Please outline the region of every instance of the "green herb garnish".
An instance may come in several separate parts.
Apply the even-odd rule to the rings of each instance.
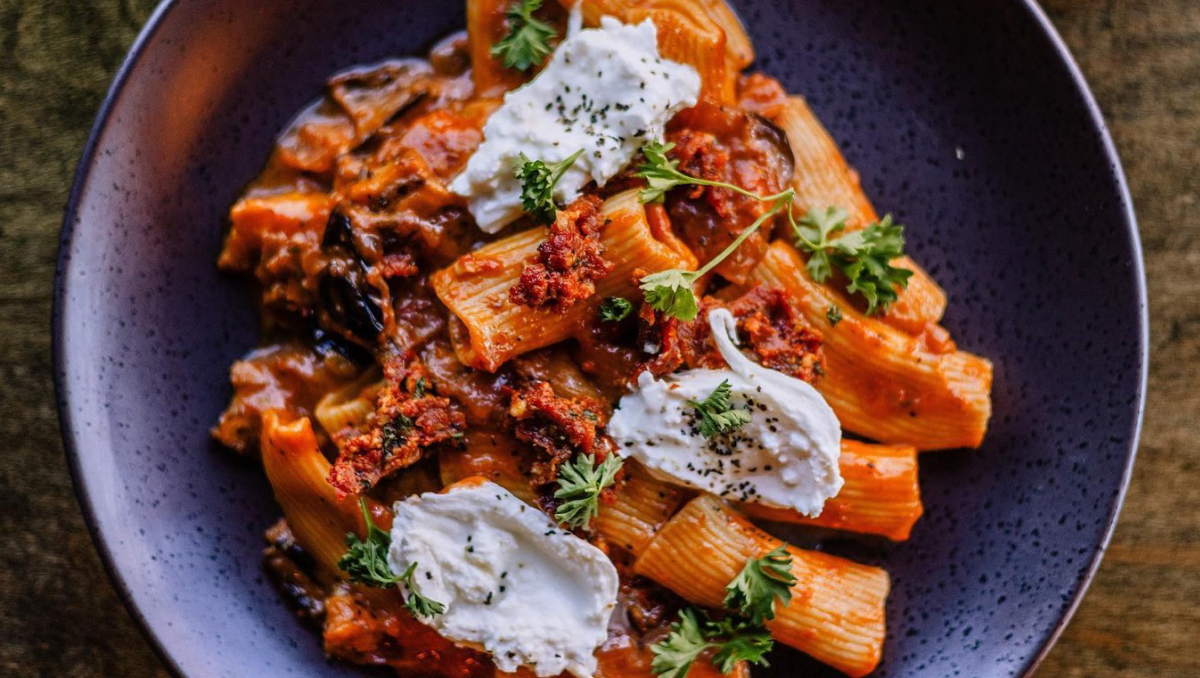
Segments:
[[[514,169],[515,176],[522,183],[521,200],[523,209],[539,224],[548,225],[554,223],[557,210],[553,195],[554,188],[565,172],[583,152],[582,148],[560,162],[548,164],[540,160],[531,160],[523,154],[520,155]]]
[[[549,43],[556,35],[554,27],[534,17],[533,13],[541,7],[543,0],[517,0],[505,11],[510,33],[491,47],[491,55],[501,59],[505,67],[525,71],[540,63],[553,51]]]
[[[403,582],[407,589],[405,605],[416,617],[428,617],[444,612],[444,605],[420,595],[412,585],[412,577],[418,563],[412,563],[401,576],[394,575],[386,561],[391,542],[390,534],[375,525],[365,498],[360,497],[359,503],[367,533],[366,538],[361,540],[354,532],[346,534],[346,543],[349,549],[338,561],[338,567],[347,573],[349,580],[377,588],[389,588]]]
[[[750,559],[737,576],[726,588],[726,596],[723,602],[727,608],[738,611],[753,624],[761,624],[773,618],[776,598],[786,607],[793,597],[790,589],[797,581],[791,571],[792,558],[785,543],[760,558]]]
[[[587,529],[591,520],[598,514],[599,498],[603,490],[615,483],[615,476],[622,466],[622,459],[614,454],[610,454],[597,466],[594,455],[580,454],[574,460],[566,462],[559,467],[558,480],[559,486],[553,497],[565,500],[558,507],[555,513],[555,518],[573,529]]]
[[[764,628],[733,617],[728,617],[715,621],[693,608],[686,608],[680,611],[680,621],[672,625],[671,633],[662,641],[651,646],[653,657],[651,667],[653,673],[664,678],[685,678],[690,668],[703,652],[710,649],[717,649],[712,659],[722,673],[728,674],[740,660],[764,666],[768,665],[764,655],[773,648],[773,641],[769,633]]]
[[[838,306],[834,305],[830,305],[827,309],[826,314],[826,318],[831,327],[836,326],[843,318],[842,312]]]
[[[604,322],[619,322],[629,316],[632,311],[632,303],[627,299],[620,297],[609,297],[600,305],[599,310],[600,320]]]
[[[751,421],[751,416],[748,410],[735,408],[730,404],[731,386],[729,380],[723,380],[707,397],[700,401],[689,400],[688,404],[694,407],[700,422],[700,432],[704,437],[709,438],[729,432]]]
[[[848,215],[844,209],[830,207],[823,212],[811,209],[798,225],[792,224],[798,247],[810,255],[805,267],[815,282],[822,283],[831,276],[835,268],[843,273],[849,281],[847,292],[860,294],[866,299],[868,315],[885,309],[898,298],[897,287],[906,288],[912,271],[890,265],[892,260],[902,256],[904,243],[903,226],[893,223],[890,215],[860,231],[845,232]]]
[[[699,308],[692,287],[697,280],[717,266],[733,252],[766,221],[790,203],[793,197],[790,190],[776,200],[775,204],[752,224],[743,230],[729,246],[701,268],[694,271],[671,269],[645,276],[640,281],[640,287],[645,294],[645,300],[653,308],[669,316],[686,321],[692,320],[697,316]]]
[[[884,310],[898,298],[897,287],[906,289],[911,271],[891,265],[891,261],[903,255],[903,226],[892,222],[890,215],[862,230],[847,233],[845,222],[848,216],[844,209],[830,207],[823,212],[812,210],[797,224],[792,207],[795,192],[791,189],[775,195],[761,196],[729,183],[706,180],[687,175],[678,169],[678,161],[670,159],[668,153],[675,145],[650,142],[641,149],[646,161],[637,168],[637,175],[647,180],[647,187],[639,192],[641,202],[661,201],[667,191],[679,186],[696,185],[728,189],[744,196],[773,204],[767,213],[740,234],[734,242],[699,271],[689,272],[676,269],[653,274],[642,279],[647,301],[655,309],[682,320],[692,320],[699,311],[690,285],[726,258],[767,218],[785,207],[788,221],[797,239],[798,248],[810,256],[805,268],[818,284],[828,279],[836,268],[850,281],[845,290],[851,294],[861,294],[868,303],[868,315]]]

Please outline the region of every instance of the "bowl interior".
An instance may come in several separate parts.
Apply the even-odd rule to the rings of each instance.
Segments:
[[[948,291],[951,302],[945,323],[962,347],[996,361],[993,426],[982,449],[923,456],[921,478],[927,512],[908,544],[846,539],[826,542],[830,550],[886,566],[893,576],[885,659],[879,677],[1020,675],[1030,667],[1074,604],[1107,537],[1123,490],[1140,416],[1145,343],[1140,260],[1131,214],[1116,158],[1080,80],[1033,5],[1013,0],[875,2],[871,0],[734,0],[758,48],[758,67],[806,97],[837,138],[878,206],[909,226],[909,250]],[[189,0],[168,5],[151,26],[115,88],[80,171],[64,234],[56,319],[57,373],[64,429],[83,504],[115,577],[163,654],[186,676],[359,675],[358,670],[324,662],[318,639],[295,621],[260,569],[261,531],[279,514],[256,464],[211,446],[206,433],[228,398],[227,367],[256,342],[255,318],[240,282],[217,274],[215,263],[231,202],[260,168],[276,134],[334,70],[390,56],[422,53],[433,40],[463,27],[463,2]],[[781,653],[767,674],[819,676],[827,672],[797,654]]]

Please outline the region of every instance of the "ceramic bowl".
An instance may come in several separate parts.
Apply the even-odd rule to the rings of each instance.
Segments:
[[[758,67],[804,95],[840,142],[877,206],[908,225],[909,252],[946,288],[951,302],[944,322],[961,346],[995,360],[994,417],[981,449],[923,455],[920,478],[927,512],[907,544],[841,539],[825,542],[829,550],[885,566],[893,576],[882,677],[927,678],[1027,675],[1043,655],[1079,601],[1111,533],[1135,453],[1144,393],[1147,341],[1144,280],[1135,223],[1117,156],[1084,81],[1040,9],[1028,0],[734,0],[759,52]],[[361,676],[361,669],[325,662],[318,638],[295,620],[260,568],[261,532],[279,514],[257,465],[211,446],[207,432],[229,396],[227,366],[256,343],[256,320],[241,282],[218,274],[215,265],[230,205],[262,165],[277,133],[335,70],[389,56],[421,54],[435,39],[464,27],[463,2],[351,0],[181,0],[163,4],[145,28],[112,86],[83,155],[64,224],[54,317],[56,372],[63,432],[82,505],[114,582],[168,665],[183,676]],[[766,676],[825,676],[826,670],[796,653],[779,652]]]

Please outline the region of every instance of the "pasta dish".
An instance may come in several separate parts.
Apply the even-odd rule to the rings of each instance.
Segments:
[[[990,416],[991,362],[959,349],[940,323],[947,296],[904,252],[905,227],[877,213],[833,140],[804,100],[765,74],[745,72],[755,57],[747,34],[724,0],[467,0],[467,30],[439,41],[425,57],[396,59],[345,70],[281,134],[263,171],[233,207],[219,267],[252,279],[264,341],[231,368],[232,400],[212,431],[216,441],[261,463],[283,515],[266,533],[265,565],[300,617],[319,629],[326,653],[337,660],[444,678],[746,676],[781,644],[852,676],[869,675],[882,659],[888,572],[827,552],[823,539],[834,531],[904,542],[923,511],[917,476],[919,451],[980,446]]]

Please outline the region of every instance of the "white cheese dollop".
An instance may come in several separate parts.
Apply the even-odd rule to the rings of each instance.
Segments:
[[[417,593],[445,605],[445,611],[425,621],[449,640],[491,652],[498,668],[511,673],[524,664],[539,676],[552,676],[567,671],[581,678],[589,678],[598,670],[594,650],[606,640],[608,623],[616,604],[618,573],[603,551],[555,525],[544,513],[528,505],[497,484],[480,479],[461,483],[441,493],[428,493],[396,503],[388,561],[393,572],[402,573],[413,563],[418,563],[412,581]]]
[[[649,20],[637,25],[626,25],[611,17],[602,17],[600,28],[577,31],[560,45],[535,79],[506,95],[502,104],[489,118],[483,130],[485,140],[450,186],[451,191],[470,199],[470,209],[482,231],[493,234],[522,215],[520,198],[521,186],[514,175],[514,164],[521,155],[548,163],[558,163],[582,148],[583,152],[558,183],[554,195],[563,204],[572,201],[589,180],[601,185],[626,167],[645,142],[661,139],[666,122],[679,110],[696,104],[700,89],[700,77],[692,67],[662,59],[657,52],[656,27]]]
[[[716,309],[708,317],[714,339],[730,370],[690,369],[658,380],[645,371],[639,378],[637,391],[623,397],[607,428],[623,456],[636,458],[657,476],[732,499],[794,509],[808,516],[820,515],[825,502],[839,492],[843,484],[838,465],[841,431],[837,417],[823,398],[810,384],[751,362],[736,347],[736,321],[726,309]],[[724,380],[731,382],[731,405],[750,409],[751,421],[729,433],[706,439],[701,436],[694,407],[687,402],[705,399]]]

